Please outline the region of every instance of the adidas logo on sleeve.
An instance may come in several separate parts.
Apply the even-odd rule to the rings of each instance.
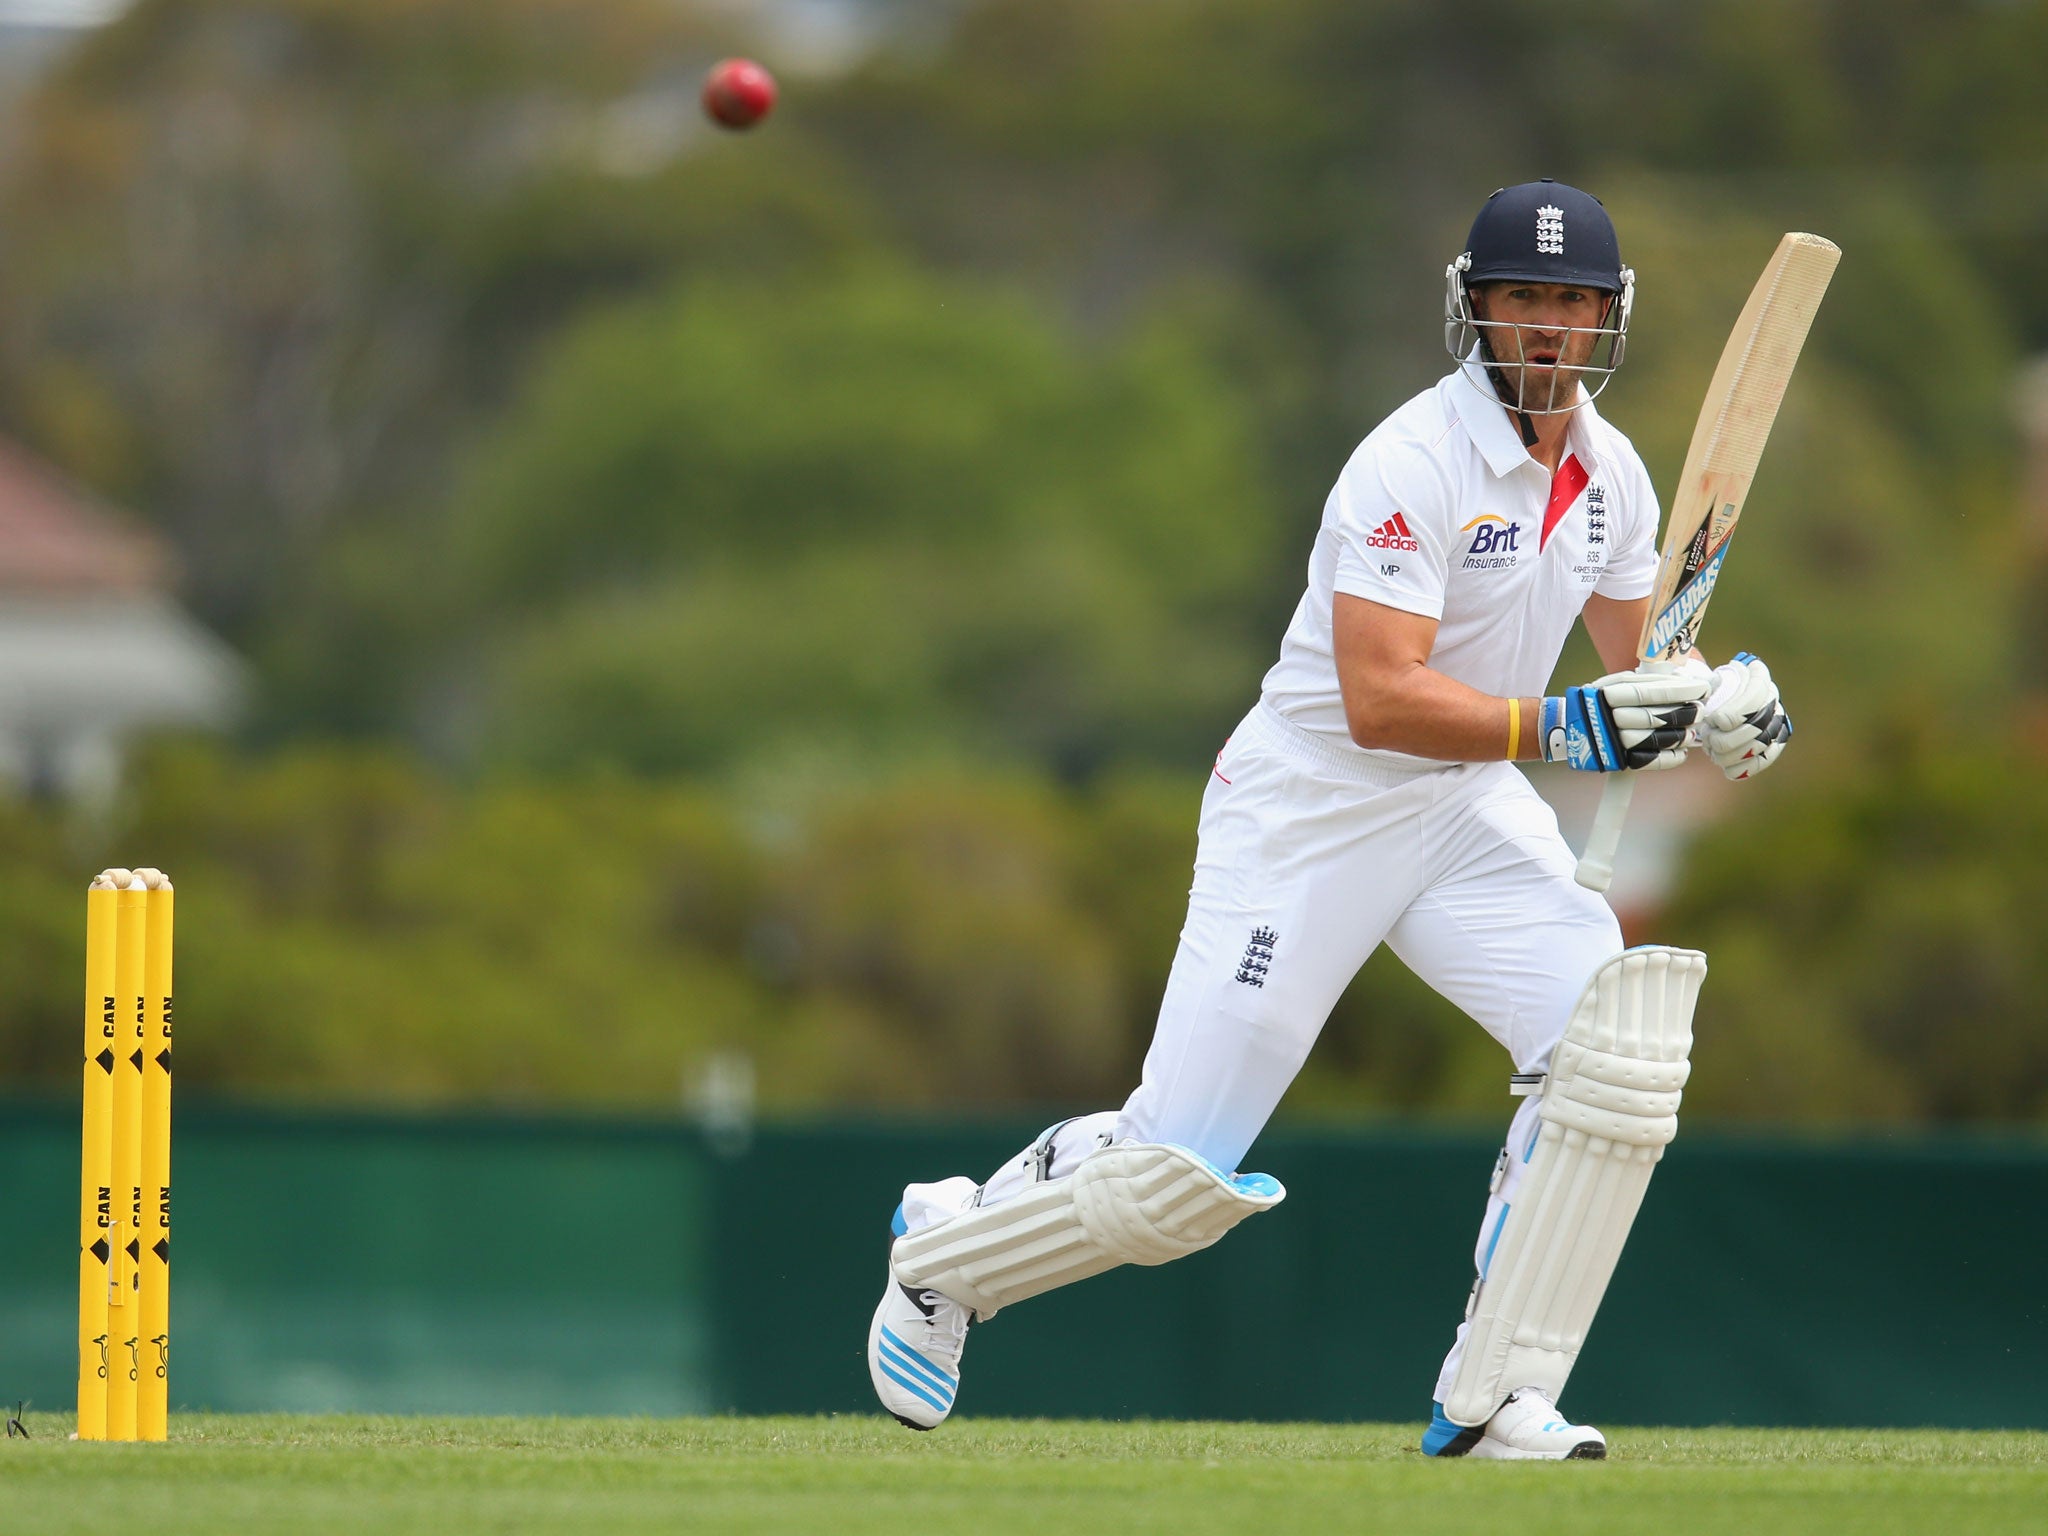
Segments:
[[[1366,538],[1365,542],[1368,547],[1413,552],[1419,551],[1419,543],[1412,533],[1402,513],[1397,512]]]

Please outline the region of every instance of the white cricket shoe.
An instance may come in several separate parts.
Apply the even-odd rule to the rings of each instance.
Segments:
[[[1483,1428],[1456,1425],[1444,1417],[1441,1405],[1434,1405],[1433,1419],[1421,1442],[1425,1454],[1448,1457],[1469,1456],[1475,1459],[1605,1459],[1605,1437],[1595,1428],[1570,1423],[1539,1389],[1525,1388],[1509,1396]]]
[[[897,1280],[892,1265],[886,1287],[871,1324],[868,1351],[871,1379],[883,1407],[909,1428],[928,1431],[943,1422],[952,1409],[958,1389],[960,1361],[972,1315],[969,1309],[936,1291],[908,1286]]]

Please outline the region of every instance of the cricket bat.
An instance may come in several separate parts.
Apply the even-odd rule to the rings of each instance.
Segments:
[[[1735,323],[1707,392],[1669,510],[1657,581],[1638,650],[1641,666],[1678,665],[1693,648],[1741,512],[1808,330],[1841,255],[1838,246],[1815,234],[1785,233]],[[1599,892],[1608,888],[1636,775],[1621,771],[1608,777],[1576,875],[1577,883]]]

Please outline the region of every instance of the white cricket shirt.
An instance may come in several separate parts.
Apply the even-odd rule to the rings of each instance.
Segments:
[[[1365,752],[1351,742],[1333,658],[1333,594],[1341,592],[1440,621],[1428,665],[1490,696],[1542,695],[1571,627],[1591,594],[1622,600],[1646,597],[1655,584],[1659,506],[1647,473],[1631,443],[1582,399],[1568,423],[1566,453],[1556,477],[1530,456],[1479,367],[1468,364],[1402,406],[1367,437],[1346,465],[1328,499],[1309,565],[1308,584],[1263,687],[1264,703],[1294,723],[1362,756],[1412,763],[1423,760],[1392,752]]]

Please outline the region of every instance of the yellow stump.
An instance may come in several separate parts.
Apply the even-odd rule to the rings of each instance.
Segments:
[[[163,1440],[167,1435],[169,1207],[173,890],[159,870],[109,869],[88,888],[81,1144],[78,1433],[80,1439]]]
[[[107,1438],[132,1441],[136,1434],[136,1388],[139,1375],[139,1264],[142,1199],[141,1144],[142,1051],[147,1017],[145,986],[148,893],[140,880],[132,876],[117,889],[117,919],[115,939],[115,990],[117,1006],[117,1037],[114,1049],[111,1146],[113,1207],[108,1301],[110,1362],[106,1418]]]
[[[142,1200],[139,1267],[139,1378],[137,1387],[136,1434],[143,1441],[166,1440],[168,1412],[171,1074],[173,1001],[172,996],[173,887],[160,871],[138,870],[148,889],[144,979],[144,1024],[140,1127]]]
[[[78,1434],[81,1440],[106,1439],[109,1366],[109,1280],[112,1273],[109,1226],[112,1215],[111,1130],[113,1113],[112,1090],[118,1011],[115,963],[117,896],[113,875],[126,876],[127,871],[111,871],[95,879],[88,891],[82,1089],[82,1134],[79,1281]]]

